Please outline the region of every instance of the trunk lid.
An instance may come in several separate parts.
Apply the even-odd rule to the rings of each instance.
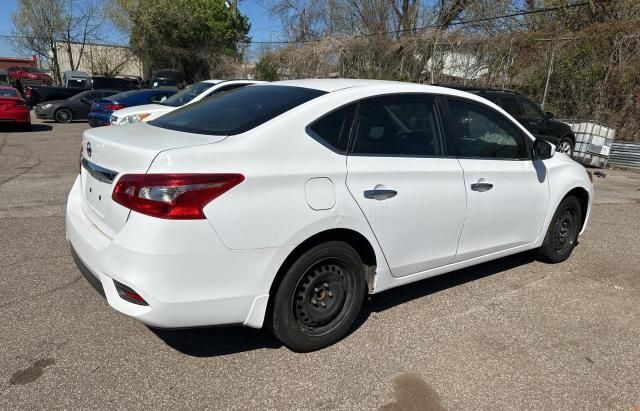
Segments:
[[[146,173],[154,159],[161,152],[173,149],[215,143],[222,140],[227,136],[213,136],[184,133],[152,126],[145,123],[124,126],[90,129],[84,132],[82,140],[82,159],[81,176],[83,196],[83,209],[88,217],[105,235],[112,238],[122,229],[129,215],[129,210],[111,199],[112,192],[119,177],[125,174],[136,173]]]
[[[10,98],[0,97],[0,111],[8,110],[11,109],[16,106],[16,104],[18,100],[14,98]]]

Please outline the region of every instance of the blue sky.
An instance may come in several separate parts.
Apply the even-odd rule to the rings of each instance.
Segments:
[[[252,26],[250,34],[253,40],[260,41],[269,40],[270,33],[273,40],[276,40],[281,30],[280,22],[270,16],[261,0],[240,0],[239,6],[241,13],[248,16]],[[17,7],[17,0],[0,0],[0,36],[5,35],[10,35],[12,31],[12,15]],[[4,37],[0,37],[0,56],[31,56],[27,50],[17,54],[12,47],[12,39]],[[128,39],[123,39],[113,30],[106,30],[115,33],[103,40],[108,43],[126,43]]]

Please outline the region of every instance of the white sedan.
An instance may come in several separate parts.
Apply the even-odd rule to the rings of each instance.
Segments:
[[[205,80],[189,86],[160,103],[142,105],[130,107],[115,111],[111,117],[111,125],[122,125],[141,122],[146,122],[152,120],[176,109],[182,106],[194,103],[213,95],[243,87],[249,85],[263,83],[262,81],[252,80]]]
[[[67,207],[67,237],[79,268],[113,308],[152,327],[188,327],[229,324],[269,328],[286,346],[298,351],[316,350],[340,340],[353,325],[367,293],[371,294],[508,255],[534,249],[542,260],[556,263],[568,258],[587,224],[594,192],[590,176],[582,166],[533,136],[503,110],[483,98],[457,90],[405,83],[359,80],[299,80],[245,87],[175,111],[146,124],[86,130],[82,140],[81,172],[70,191]]]

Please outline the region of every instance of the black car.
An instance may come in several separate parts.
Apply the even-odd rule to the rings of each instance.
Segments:
[[[50,102],[53,100],[61,100],[70,98],[75,95],[79,94],[86,90],[116,90],[120,92],[134,89],[132,83],[126,79],[107,77],[90,77],[83,85],[83,87],[66,87],[44,86],[27,86],[22,89],[18,87],[24,96],[28,106],[31,107],[38,105],[42,106],[44,102]]]
[[[475,88],[455,87],[455,88],[472,93],[489,100],[502,108],[511,115],[526,128],[537,138],[550,142],[556,146],[556,151],[565,153],[572,156],[575,145],[575,137],[569,125],[559,121],[553,120],[553,114],[549,112],[544,112],[539,105],[533,102],[527,98],[511,90],[499,90]]]
[[[104,98],[122,92],[119,90],[88,90],[75,95],[63,100],[55,100],[37,104],[34,108],[36,117],[40,119],[53,120],[60,123],[68,123],[74,120],[86,120],[91,109],[91,106],[94,100]]]

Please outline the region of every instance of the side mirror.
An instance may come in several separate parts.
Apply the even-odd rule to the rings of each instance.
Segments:
[[[532,159],[537,160],[545,160],[553,157],[555,151],[553,145],[543,140],[535,140],[533,146],[532,155]]]
[[[548,112],[548,111],[544,114],[546,114],[547,119],[552,119],[554,118],[554,114],[552,112]]]

